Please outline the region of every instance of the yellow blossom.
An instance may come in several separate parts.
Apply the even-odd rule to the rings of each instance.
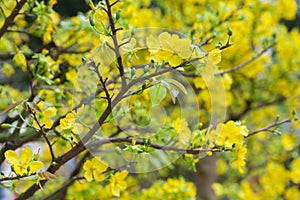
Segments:
[[[241,146],[237,148],[237,156],[236,160],[232,162],[232,165],[238,169],[240,173],[244,173],[244,167],[246,163],[245,160],[245,156],[247,152],[247,148],[245,146]]]
[[[14,62],[19,66],[21,67],[23,71],[26,71],[27,63],[25,55],[19,51],[20,52],[17,52],[13,58]]]
[[[217,64],[221,62],[221,50],[217,49],[215,49],[210,52],[209,53],[209,58],[214,62],[212,63]]]
[[[248,135],[248,129],[244,126],[237,126],[234,121],[229,120],[226,124],[220,124],[218,125],[216,130],[219,135],[217,139],[216,140],[216,144],[220,146],[224,146],[228,148],[230,148],[234,145],[239,145],[243,143],[244,137]]]
[[[49,129],[52,127],[53,123],[52,119],[51,121],[51,117],[57,116],[56,115],[57,109],[54,107],[48,107],[46,110],[42,111],[41,115],[39,116],[41,116],[39,120],[40,120],[40,124],[45,126],[44,127],[44,128]],[[34,124],[33,124],[36,129],[37,129],[41,128],[39,127],[36,121],[34,121]],[[44,103],[40,104],[41,105]]]
[[[300,158],[296,158],[298,159],[293,160],[291,165],[290,178],[294,183],[299,184],[300,182]]]
[[[44,167],[44,165],[43,163],[39,161],[35,161],[33,157],[32,151],[27,145],[25,148],[21,149],[20,154],[19,156],[15,151],[11,150],[6,151],[4,155],[8,163],[11,164],[13,169],[16,174],[21,175],[31,174]]]
[[[189,129],[187,121],[184,119],[177,118],[174,123],[174,128],[178,135],[178,142],[181,147],[184,145],[188,145],[191,139],[192,135],[190,129]]]
[[[84,171],[85,169],[84,176],[89,182],[93,180],[93,179],[97,181],[102,181],[104,180],[104,176],[103,172],[105,172],[108,167],[108,164],[104,161],[100,160],[102,159],[93,158],[92,160],[88,160],[84,163],[83,167]]]
[[[75,123],[75,114],[77,113],[73,112],[71,112],[67,114],[65,118],[60,119],[60,128],[62,128],[64,130],[70,130],[75,134],[79,134],[79,133],[82,129],[82,128],[81,124],[77,123]]]
[[[288,134],[283,134],[281,138],[281,142],[284,149],[288,151],[290,151],[294,149],[296,147],[297,143],[297,138],[294,134],[290,133],[286,133]]]
[[[191,40],[186,38],[179,38],[179,36],[175,34],[170,34],[166,32],[162,32],[158,37],[158,39],[154,38],[152,35],[146,38],[147,45],[149,48],[149,52],[151,53],[152,59],[153,59],[157,62],[161,62],[165,61],[167,62],[172,66],[176,66],[180,65],[183,61],[183,60],[188,58],[191,56],[192,52],[190,48],[191,42]]]
[[[118,172],[110,179],[110,183],[111,191],[113,195],[118,197],[120,196],[120,192],[126,189],[127,187],[127,183],[123,180],[127,177],[128,173],[128,172],[124,170],[125,171]]]

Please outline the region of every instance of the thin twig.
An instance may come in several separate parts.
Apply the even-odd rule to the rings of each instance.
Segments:
[[[31,173],[33,174],[18,176],[10,177],[6,177],[0,178],[0,182],[7,181],[16,180],[20,179],[25,178],[36,175],[36,173]]]
[[[221,76],[225,74],[226,73],[234,72],[235,71],[246,66],[247,65],[251,63],[257,59],[270,49],[276,44],[274,43],[272,44],[266,48],[264,49],[256,55],[250,59],[232,68],[224,70],[221,72],[215,73],[215,75],[221,75]]]
[[[49,148],[52,159],[53,160],[55,159],[54,150],[53,152],[52,146],[47,136],[45,131],[44,130],[43,125],[41,125],[37,117],[35,112],[29,107],[31,106],[28,106],[28,108],[33,117],[37,124],[40,129],[40,133],[41,132],[43,136],[46,141]]]
[[[28,0],[22,0],[18,2],[17,2],[16,6],[15,6],[10,15],[6,18],[4,23],[0,30],[0,38],[1,38],[11,24],[15,18],[18,14],[19,12],[27,1]]]
[[[147,144],[145,140],[131,138],[129,137],[125,137],[121,138],[109,138],[96,141],[87,144],[88,147],[98,146],[111,143],[128,143],[132,144],[132,141],[135,140],[136,144],[140,145],[144,145],[157,149],[165,151],[185,152],[191,154],[197,154],[207,152],[217,152],[232,151],[232,149],[230,148],[225,148],[217,147],[204,149],[194,148],[196,149],[190,148],[181,148],[173,146],[168,146],[156,144]]]
[[[109,0],[105,0],[107,8],[107,13],[109,20],[109,25],[111,29],[112,33],[111,37],[113,41],[114,45],[114,50],[118,65],[118,67],[122,82],[122,87],[124,88],[126,85],[126,78],[125,76],[123,63],[122,58],[120,54],[120,51],[117,36],[117,31],[121,30],[115,27],[115,23],[112,12],[112,6],[116,4],[119,1],[116,1],[112,4],[110,4]]]
[[[247,138],[261,132],[267,131],[271,131],[273,130],[269,130],[274,127],[282,124],[289,123],[291,122],[291,119],[289,118],[285,119],[281,121],[277,120],[280,118],[277,117],[274,123],[265,127],[258,129],[250,133],[246,136],[244,137]]]

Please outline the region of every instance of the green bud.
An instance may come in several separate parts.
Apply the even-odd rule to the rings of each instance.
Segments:
[[[11,165],[11,171],[15,173],[14,165]]]
[[[40,150],[39,148],[37,153],[33,155],[33,160],[36,161],[39,159],[39,154]]]
[[[28,166],[27,169],[28,172],[30,172],[30,166]]]
[[[145,142],[145,143],[148,147],[151,143],[151,139],[147,138]]]
[[[228,36],[232,36],[233,33],[231,27],[229,27],[228,26],[227,31]]]
[[[121,16],[121,10],[118,10],[116,14],[116,20],[119,20]]]
[[[142,86],[142,90],[144,90],[148,87],[147,86],[145,82]]]
[[[10,124],[6,123],[2,123],[4,124],[1,124],[1,128],[13,128],[14,126]]]

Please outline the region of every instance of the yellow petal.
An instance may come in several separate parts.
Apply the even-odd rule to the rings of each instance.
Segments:
[[[217,49],[215,49],[210,52],[209,53],[209,58],[215,63],[213,64],[217,64],[221,62],[221,50]]]
[[[65,118],[61,119],[60,120],[60,128],[63,129],[69,129],[70,128],[68,122],[69,121]]]
[[[92,170],[89,170],[84,173],[84,177],[86,178],[88,182],[91,182],[93,178],[92,175]]]
[[[90,160],[88,160],[84,163],[83,168],[84,170],[88,170],[92,168],[92,164]]]
[[[51,117],[56,115],[57,111],[58,110],[54,107],[48,107],[43,113],[44,116]]]
[[[44,126],[44,128],[49,129],[51,128],[53,123],[50,118],[51,117],[43,117],[41,123],[42,121],[42,123]]]
[[[96,181],[100,181],[99,182],[104,180],[104,174],[101,172],[97,170],[95,170],[94,173],[94,178]]]
[[[97,171],[102,172],[103,172],[108,168],[108,164],[100,159],[94,158],[93,157],[92,162],[93,167],[97,169]]]
[[[44,167],[44,164],[42,162],[38,161],[33,161],[29,163],[30,171],[29,173],[32,173]]]
[[[20,158],[19,157],[16,152],[12,150],[9,150],[4,153],[6,154],[4,154],[6,159],[9,164],[11,164],[18,165],[19,163]]]
[[[118,180],[122,180],[126,178],[128,174],[128,171],[124,170],[125,171],[117,172],[119,173],[118,176]]]
[[[26,70],[27,62],[26,63],[26,58],[23,53],[19,52],[14,56],[14,57],[13,59],[15,63],[19,66],[21,66],[24,71]]]
[[[29,163],[32,158],[32,151],[27,145],[25,148],[21,150],[20,155],[22,165],[26,163]]]
[[[122,181],[118,183],[118,186],[121,191],[126,189],[127,187],[127,183],[124,181]]]

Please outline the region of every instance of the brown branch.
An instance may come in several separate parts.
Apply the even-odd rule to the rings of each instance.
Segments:
[[[270,131],[274,131],[272,130],[270,129],[272,128],[282,124],[289,123],[291,122],[291,119],[289,118],[285,119],[281,121],[278,121],[278,118],[280,117],[277,117],[274,123],[265,127],[261,128],[250,133],[244,138],[247,138],[261,132]]]
[[[232,68],[223,70],[222,72],[215,73],[215,75],[221,75],[221,76],[225,74],[226,73],[228,73],[233,72],[241,68],[242,68],[251,63],[257,59],[270,49],[276,44],[274,43],[272,44],[266,48],[264,49],[256,55],[250,59]]]
[[[132,144],[132,141],[135,140],[136,144],[140,145],[144,145],[157,149],[165,151],[185,152],[191,154],[197,154],[205,152],[219,152],[230,151],[233,149],[227,148],[222,148],[218,147],[203,149],[183,148],[181,148],[173,146],[168,146],[156,144],[147,144],[145,140],[131,138],[127,137],[122,137],[124,138],[109,138],[100,140],[87,144],[88,147],[98,146],[111,143],[127,143]]]
[[[0,30],[0,38],[1,38],[11,24],[15,18],[19,13],[19,12],[27,1],[28,0],[20,0],[16,5],[14,9],[13,9],[11,13],[6,19],[3,25]]]
[[[53,149],[51,144],[47,136],[45,131],[44,130],[43,125],[41,125],[37,117],[35,112],[29,107],[31,106],[28,106],[28,108],[33,117],[37,124],[40,129],[40,131],[46,141],[49,148],[52,159],[53,160],[55,160],[55,157]]]
[[[126,78],[124,72],[124,68],[122,58],[120,54],[120,51],[117,36],[117,31],[120,30],[115,27],[115,23],[112,12],[112,6],[116,4],[119,1],[116,1],[112,4],[110,4],[109,0],[105,0],[107,8],[107,13],[109,20],[109,22],[112,33],[111,37],[112,37],[114,45],[114,49],[115,55],[117,59],[118,67],[122,82],[122,87],[125,87],[126,85]]]
[[[25,178],[36,175],[36,173],[31,173],[33,174],[18,176],[10,177],[6,177],[0,178],[0,182],[7,181],[16,180],[20,179]]]

